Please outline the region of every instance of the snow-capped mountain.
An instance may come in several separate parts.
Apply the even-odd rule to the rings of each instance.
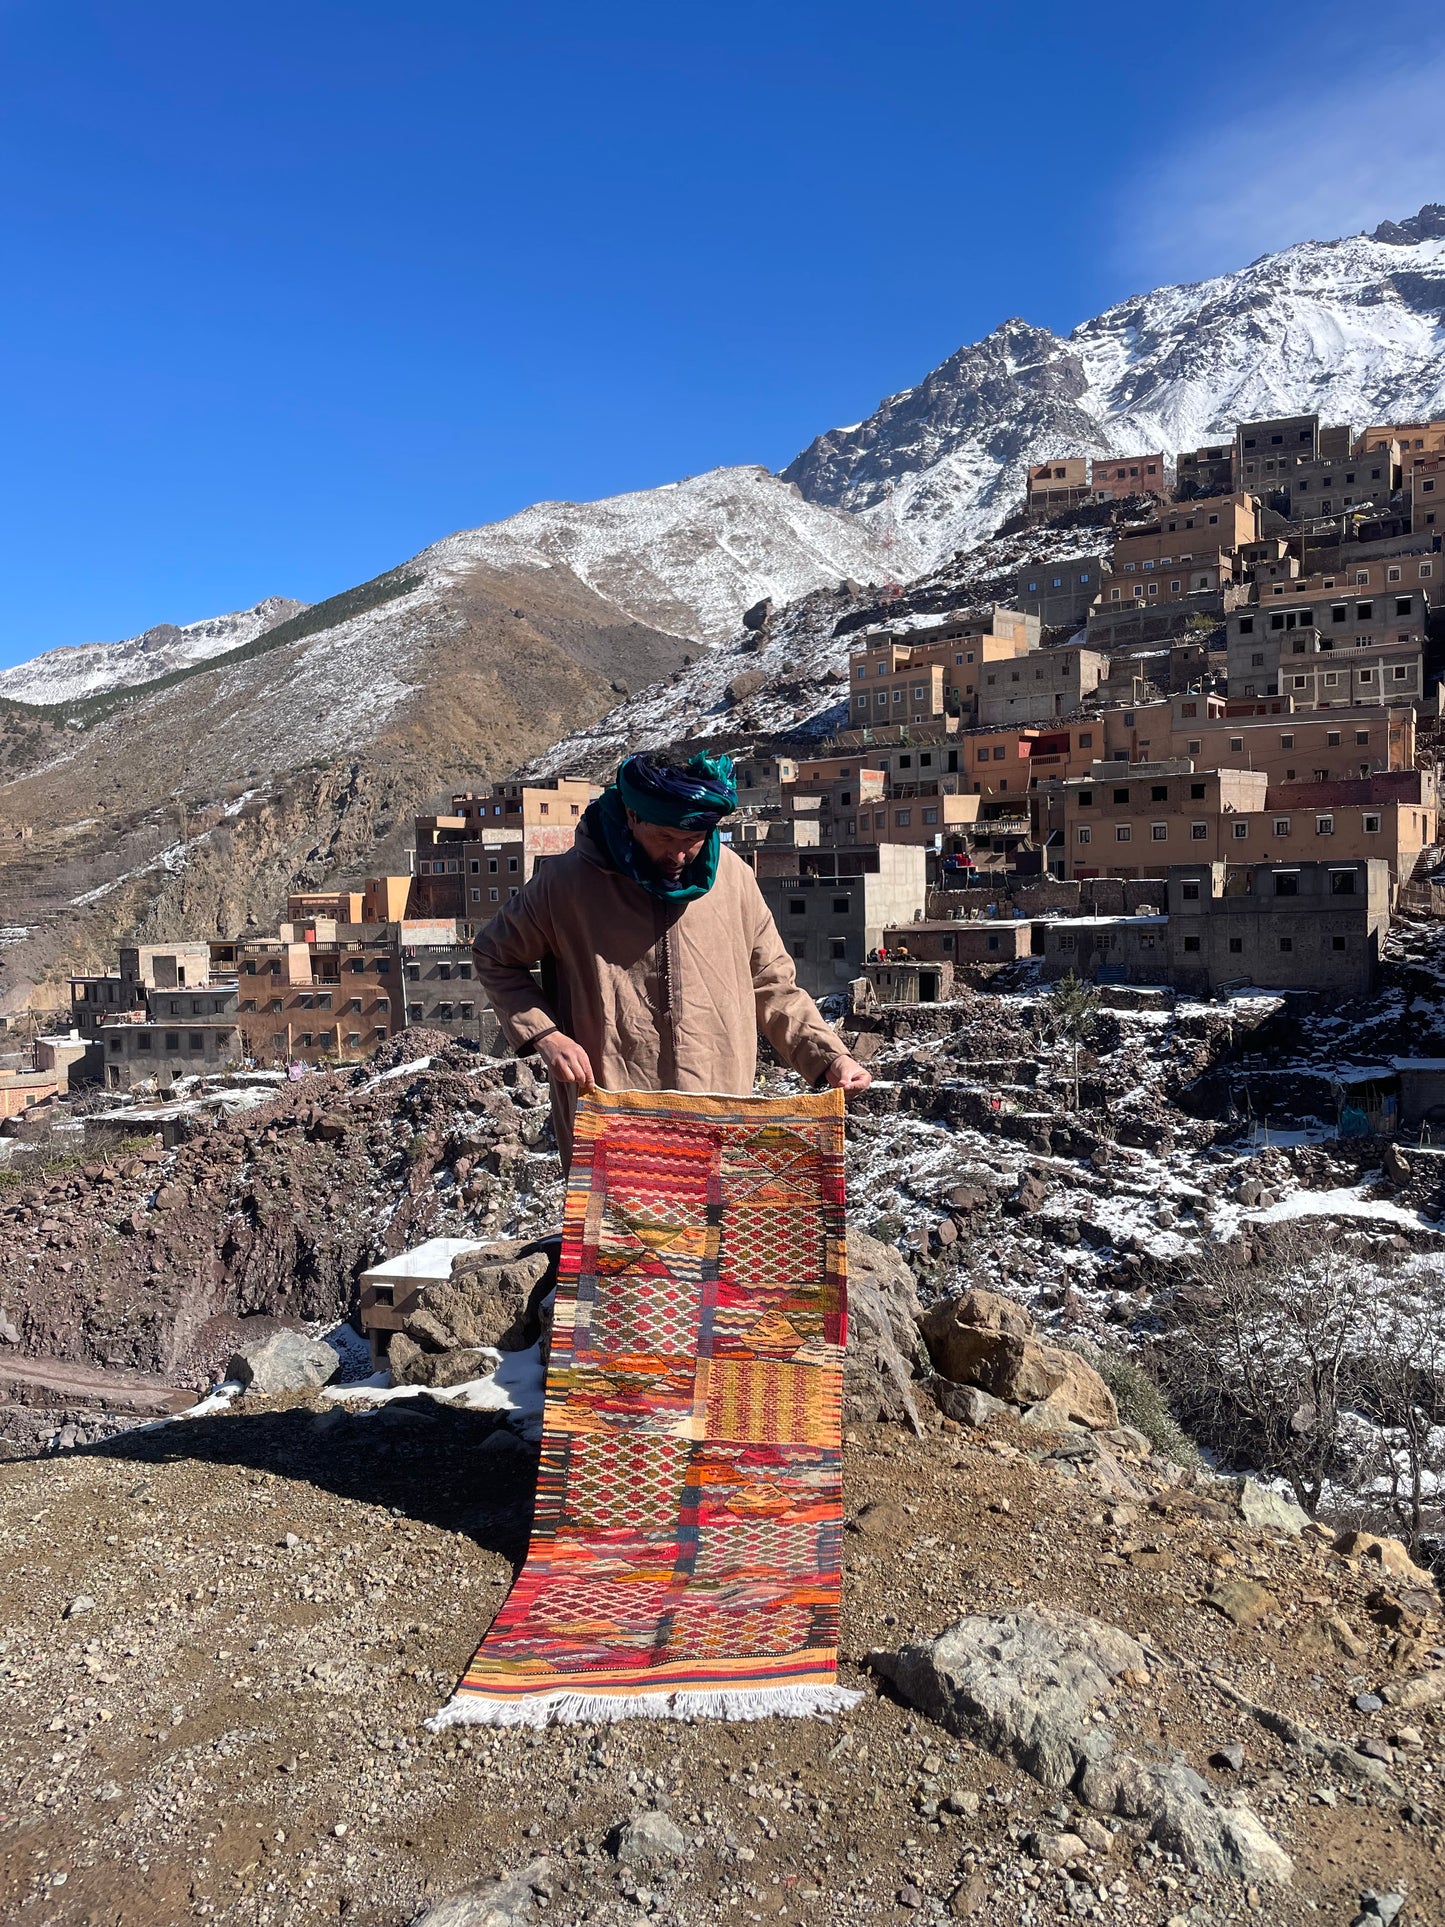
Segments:
[[[1164,288],[1121,303],[1062,337],[1018,319],[1006,321],[981,342],[962,348],[916,386],[885,400],[865,422],[821,435],[781,473],[811,500],[880,521],[890,480],[897,524],[930,562],[977,541],[994,529],[1023,495],[1026,465],[1060,453],[1121,454],[1161,448],[1170,454],[1230,435],[1237,420],[1316,409],[1325,420],[1355,425],[1445,415],[1445,207],[1431,206],[1405,221],[1339,241],[1301,243],[1238,271],[1191,285]]]
[[[417,557],[417,567],[479,564],[508,569],[566,566],[585,584],[640,622],[691,640],[717,642],[735,633],[743,610],[765,597],[786,602],[844,578],[876,579],[918,563],[910,548],[885,557],[877,532],[850,515],[807,501],[797,489],[759,466],[721,468],[671,484],[588,503],[542,502],[500,522],[454,535]]]
[[[306,608],[305,603],[271,596],[249,609],[182,625],[160,624],[133,638],[115,642],[85,644],[55,649],[0,672],[0,697],[41,705],[73,701],[127,684],[144,683],[227,652],[255,639]]]

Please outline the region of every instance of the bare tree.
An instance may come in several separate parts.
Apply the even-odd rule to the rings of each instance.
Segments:
[[[1301,1505],[1313,1515],[1323,1508],[1374,1521],[1416,1547],[1440,1525],[1445,1494],[1445,1272],[1429,1258],[1401,1259],[1372,1245],[1344,1245],[1326,1230],[1270,1227],[1269,1242],[1250,1246],[1251,1263],[1235,1246],[1214,1247],[1193,1283],[1179,1293],[1158,1362],[1178,1414],[1192,1434],[1228,1463],[1287,1480]]]

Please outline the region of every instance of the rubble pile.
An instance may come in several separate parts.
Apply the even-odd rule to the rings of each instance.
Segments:
[[[73,1362],[119,1374],[136,1370],[200,1389],[222,1373],[241,1336],[259,1320],[334,1322],[353,1311],[360,1271],[430,1235],[477,1235],[547,1228],[557,1215],[561,1175],[551,1141],[545,1090],[524,1061],[497,1061],[438,1033],[409,1031],[359,1069],[307,1077],[227,1122],[195,1121],[191,1136],[168,1151],[155,1144],[121,1158],[71,1153],[35,1181],[0,1186],[0,1394],[0,1434],[32,1438],[72,1425],[76,1441],[106,1429],[104,1390],[85,1404],[46,1405],[41,1386],[19,1398],[5,1372],[6,1355]]]

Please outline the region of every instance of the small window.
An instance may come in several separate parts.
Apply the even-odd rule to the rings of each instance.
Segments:
[[[166,1032],[164,1049],[169,1053],[178,1052],[180,1047],[179,1034],[174,1032]]]
[[[1157,841],[1167,841],[1168,827],[1166,822],[1156,822],[1151,825],[1151,839]]]
[[[1292,937],[1280,937],[1278,940],[1278,946],[1281,953],[1293,953],[1294,942]]]
[[[1364,812],[1363,817],[1363,831],[1367,834],[1380,834],[1382,819],[1380,813]]]
[[[1091,826],[1080,826],[1077,830],[1076,834],[1078,843],[1082,845],[1090,844],[1091,840]]]
[[[1355,733],[1355,740],[1357,745],[1363,746],[1367,746],[1369,742],[1369,733],[1368,729],[1358,729]]]
[[[1236,819],[1232,825],[1232,833],[1234,840],[1243,840],[1247,838],[1249,831],[1249,823],[1247,819]]]
[[[793,940],[791,944],[791,955],[796,960],[803,960],[806,955],[806,946],[803,940]]]
[[[1273,824],[1273,834],[1277,837],[1288,837],[1291,832],[1291,819],[1287,817],[1275,817]]]
[[[1243,940],[1239,937],[1231,937],[1228,941],[1228,946],[1230,954],[1241,954],[1243,949]]]
[[[805,915],[807,910],[807,900],[801,897],[789,898],[788,909],[790,915],[798,916]]]
[[[1327,746],[1332,747],[1340,746],[1341,742],[1341,732],[1338,730],[1331,730],[1327,732]]]
[[[1131,841],[1132,833],[1131,825],[1125,823],[1115,824],[1116,842],[1123,843]]]
[[[1199,879],[1184,879],[1181,884],[1181,896],[1184,901],[1200,901],[1201,891]]]
[[[1293,733],[1286,733],[1281,735],[1280,742],[1281,749],[1293,749],[1295,741]]]
[[[1197,936],[1185,936],[1183,943],[1184,952],[1197,953],[1201,948],[1201,939]]]
[[[1207,840],[1208,834],[1208,824],[1196,822],[1191,824],[1190,829],[1191,840]]]
[[[1324,813],[1316,816],[1316,835],[1332,835],[1334,831],[1334,816],[1330,813]]]
[[[1129,801],[1129,792],[1128,787],[1113,789],[1113,802],[1117,805],[1127,805]]]
[[[1345,937],[1340,934],[1331,938],[1331,949],[1336,952],[1341,952],[1345,951],[1347,941]]]
[[[835,896],[832,900],[832,909],[834,914],[846,914],[850,907],[851,899],[847,896]]]
[[[1351,896],[1355,894],[1356,873],[1352,870],[1333,870],[1329,873],[1330,879],[1330,893],[1334,896]]]

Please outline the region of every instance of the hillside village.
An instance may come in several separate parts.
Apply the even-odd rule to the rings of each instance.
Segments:
[[[523,766],[411,814],[405,866],[289,891],[276,927],[136,939],[15,1019],[0,1086],[0,1449],[14,1464],[5,1666],[23,1713],[0,1743],[26,1806],[0,1879],[15,1917],[142,1926],[159,1891],[169,1918],[399,1922],[460,1888],[475,1921],[924,1919],[1425,1922],[1439,1917],[1445,1674],[1436,1583],[1445,1464],[1437,1338],[1445,1325],[1445,950],[1438,814],[1445,420],[1344,430],[1300,414],[1179,455],[1042,460],[998,535],[909,582],[846,583],[747,611],[742,632]],[[539,1079],[505,1052],[472,972],[472,936],[572,835],[624,743],[696,742],[733,753],[743,806],[729,825],[807,985],[876,1081],[851,1114],[846,1678],[871,1690],[860,1712],[817,1732],[722,1729],[699,1756],[669,1728],[476,1739],[420,1732],[524,1545],[547,1331],[537,1305],[563,1189]],[[940,1715],[934,1637],[959,1600],[1019,1619],[1044,1668],[1082,1611],[1093,1664],[1127,1638],[1085,1713],[1039,1694],[1068,1746],[1082,1717],[1144,1764],[1136,1791],[1084,1799],[999,1719]],[[1211,1304],[1239,1307],[1258,1346],[1281,1344],[1268,1287],[1285,1278],[1350,1307],[1336,1406],[1287,1352],[1270,1409],[1244,1412],[1226,1354],[1204,1359]],[[1001,1320],[1028,1369],[1005,1376],[965,1363],[970,1318]],[[701,1856],[684,1873],[658,1815]],[[478,1814],[494,1879],[475,1880]]]

